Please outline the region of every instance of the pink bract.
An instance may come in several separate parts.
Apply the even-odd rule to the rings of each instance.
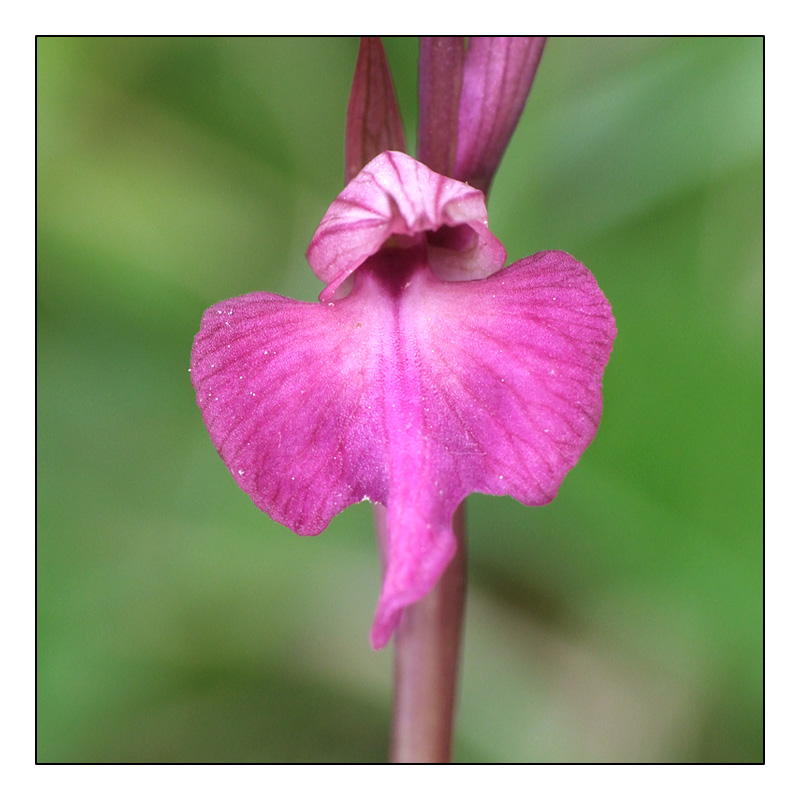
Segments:
[[[460,94],[457,144],[454,177],[466,181],[488,193],[491,182],[524,108],[544,50],[546,37],[470,37],[464,63],[462,90]]]

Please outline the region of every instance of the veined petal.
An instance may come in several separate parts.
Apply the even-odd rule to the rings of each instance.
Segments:
[[[191,376],[203,417],[214,445],[240,487],[274,520],[301,534],[318,534],[340,510],[353,503],[385,496],[385,440],[380,412],[382,397],[377,351],[379,327],[369,306],[357,297],[344,304],[305,303],[266,293],[256,293],[221,302],[206,311],[192,351]]]
[[[356,275],[352,294],[334,303],[309,304],[261,293],[226,301],[207,310],[192,353],[192,379],[210,436],[236,481],[269,516],[301,534],[318,534],[343,507],[366,498],[387,506],[386,572],[372,633],[373,645],[384,646],[404,610],[432,589],[455,551],[451,516],[468,493],[508,494],[527,504],[547,503],[596,433],[602,407],[601,380],[616,330],[610,307],[589,271],[566,253],[549,252],[526,258],[480,281],[444,282],[426,267],[427,250],[420,247],[380,251]]]
[[[325,301],[336,298],[337,290],[348,277],[393,237],[406,237],[406,244],[414,244],[419,234],[431,233],[430,267],[447,280],[463,280],[484,277],[502,268],[507,254],[501,243],[488,230],[485,198],[479,190],[434,172],[405,153],[387,151],[374,158],[345,188],[326,212],[307,250],[307,257],[314,273],[328,286],[320,296]],[[447,240],[441,248],[440,238]]]
[[[487,194],[493,177],[520,117],[529,94],[544,48],[546,37],[471,37],[465,59],[462,88],[459,107],[459,132],[454,177],[478,187]]]

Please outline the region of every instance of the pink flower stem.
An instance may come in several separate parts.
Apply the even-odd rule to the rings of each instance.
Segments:
[[[436,586],[424,599],[405,609],[402,620],[394,635],[394,709],[390,758],[393,763],[449,763],[451,759],[453,726],[456,701],[458,669],[466,583],[465,516],[463,503],[454,514],[453,525],[458,544],[457,552]],[[381,525],[382,517],[379,513],[376,524]]]

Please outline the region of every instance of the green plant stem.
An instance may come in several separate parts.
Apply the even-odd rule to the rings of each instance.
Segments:
[[[458,545],[456,555],[433,590],[422,600],[404,611],[402,620],[394,636],[394,707],[390,758],[393,763],[448,763],[451,759],[460,649],[466,582],[466,549],[464,504],[455,513],[453,524]]]

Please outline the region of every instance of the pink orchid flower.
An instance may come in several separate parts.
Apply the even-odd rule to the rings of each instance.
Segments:
[[[211,440],[238,484],[269,517],[303,535],[318,535],[346,506],[366,500],[385,506],[384,579],[371,635],[373,647],[386,645],[404,610],[431,591],[454,555],[453,514],[470,492],[511,496],[528,505],[548,504],[597,432],[602,410],[601,380],[617,332],[610,306],[588,269],[564,251],[541,252],[505,266],[506,250],[489,229],[485,196],[527,98],[544,44],[539,38],[475,39],[466,50],[449,40],[423,40],[421,52],[420,154],[445,175],[403,153],[402,129],[382,51],[363,45],[350,105],[347,150],[349,183],[326,212],[306,252],[310,267],[326,286],[315,304],[260,292],[224,301],[206,310],[192,351],[191,377]]]

